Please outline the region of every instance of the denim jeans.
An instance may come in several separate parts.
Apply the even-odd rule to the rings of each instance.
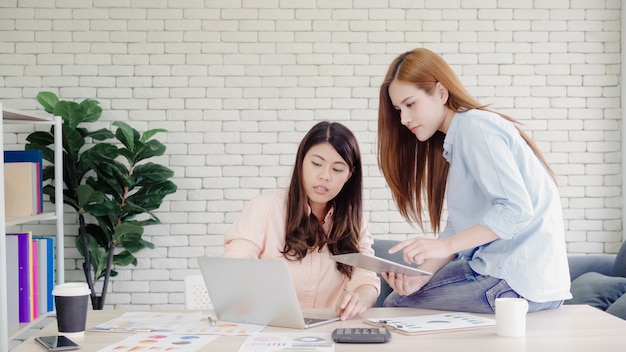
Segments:
[[[452,311],[458,311],[490,314],[495,312],[495,299],[501,297],[521,297],[504,280],[474,272],[465,258],[458,258],[449,263],[436,273],[426,285],[419,290],[407,296],[402,296],[394,292],[387,297],[384,302],[384,307],[406,307]],[[540,302],[529,301],[529,312],[558,308],[564,301]]]

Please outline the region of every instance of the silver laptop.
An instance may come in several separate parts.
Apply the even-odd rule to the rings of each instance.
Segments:
[[[267,260],[215,257],[198,257],[197,260],[216,314],[220,320],[235,322],[304,329],[339,320],[338,316],[322,316],[304,317],[288,270],[287,263],[282,260]]]

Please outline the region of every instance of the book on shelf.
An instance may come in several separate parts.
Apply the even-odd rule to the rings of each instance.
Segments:
[[[7,245],[7,278],[8,310],[7,314],[10,326],[32,321],[42,314],[54,311],[54,303],[52,292],[54,285],[54,241],[53,237],[33,236],[31,232],[7,233],[6,239]]]
[[[39,262],[38,245],[36,241],[31,238],[31,263],[29,263],[30,271],[30,317],[31,321],[35,320],[39,315]]]
[[[47,256],[47,263],[48,261],[47,270],[47,289],[46,293],[47,301],[47,312],[51,312],[55,310],[55,305],[54,298],[52,292],[54,288],[55,284],[55,246],[55,241],[53,237],[46,237],[48,255]]]
[[[5,186],[5,215],[7,219],[23,217],[33,215],[33,192],[32,187],[33,179],[31,163],[4,163]]]
[[[32,238],[38,243],[38,253],[39,283],[38,281],[39,289],[39,311],[40,315],[54,310],[54,302],[52,292],[54,285],[54,239],[51,237],[38,237],[40,236]]]
[[[38,249],[38,264],[37,262],[38,270],[37,280],[38,292],[38,314],[40,315],[47,312],[47,299],[46,295],[47,287],[47,277],[46,273],[47,269],[47,244],[45,239],[37,238],[33,237],[33,242],[35,242]]]
[[[43,212],[43,199],[42,164],[43,162],[41,150],[14,150],[12,151],[4,151],[5,189],[5,216],[10,219],[38,214]]]
[[[18,257],[18,287],[7,286],[10,291],[9,295],[14,294],[18,296],[18,315],[19,323],[27,323],[31,321],[30,284],[31,271],[30,266],[32,265],[31,252],[32,233],[28,232],[23,233],[10,233],[6,236],[15,236],[18,240],[18,247],[17,251]],[[8,270],[13,270],[9,268]]]
[[[19,244],[17,236],[6,236],[6,255],[7,277],[7,314],[8,326],[16,326],[20,324],[18,291],[19,285],[19,259],[18,252]]]

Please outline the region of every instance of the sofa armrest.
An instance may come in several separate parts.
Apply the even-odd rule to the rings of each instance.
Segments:
[[[608,276],[612,275],[614,263],[616,258],[616,254],[593,254],[589,255],[577,254],[568,254],[568,260],[570,275],[572,281],[581,275],[588,272],[597,272]]]

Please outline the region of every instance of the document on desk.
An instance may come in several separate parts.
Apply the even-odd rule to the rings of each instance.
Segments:
[[[431,333],[482,328],[495,326],[495,320],[460,312],[451,312],[432,315],[383,318],[369,318],[363,322],[372,325],[386,328],[393,331],[408,335],[413,335],[423,333]]]
[[[201,312],[187,313],[141,312],[126,312],[119,317],[93,327],[91,331],[116,332],[173,332],[181,328],[185,325],[201,320],[203,316]]]
[[[126,332],[130,333],[145,332],[157,332],[179,334],[223,335],[242,336],[256,334],[264,329],[266,325],[260,325],[236,323],[227,322],[218,320],[213,326],[209,323],[207,315],[200,312],[173,313],[169,312],[126,312],[119,317],[94,326],[91,330],[97,332]]]
[[[199,351],[201,348],[217,338],[217,335],[196,335],[174,334],[153,332],[147,333],[136,333],[131,335],[125,339],[101,349],[97,352],[119,352],[142,351],[166,351],[189,352]]]
[[[257,334],[263,330],[267,325],[262,325],[239,323],[217,320],[214,326],[211,326],[207,318],[204,318],[200,324],[188,324],[177,330],[176,333],[185,334],[204,334],[230,336],[244,336]]]
[[[239,352],[267,352],[290,351],[298,351],[333,352],[335,344],[330,333],[260,333],[260,334],[249,336],[239,349]]]

